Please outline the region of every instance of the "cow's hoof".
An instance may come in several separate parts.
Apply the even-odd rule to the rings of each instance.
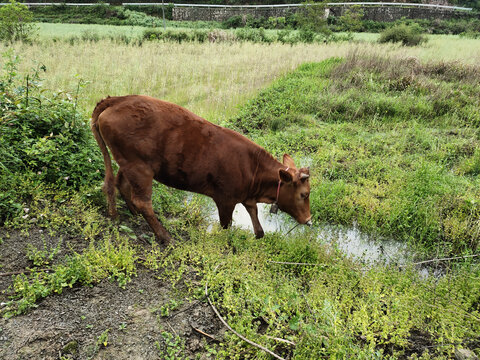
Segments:
[[[255,233],[257,239],[263,238],[264,236],[264,232],[263,230]]]

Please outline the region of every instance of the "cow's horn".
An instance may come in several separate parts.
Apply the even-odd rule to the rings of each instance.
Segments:
[[[300,178],[301,180],[308,179],[309,177],[309,175],[304,173],[301,173]]]

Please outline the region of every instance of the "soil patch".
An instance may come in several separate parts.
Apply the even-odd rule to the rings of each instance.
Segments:
[[[48,297],[38,303],[36,308],[31,310],[26,314],[9,319],[0,318],[0,359],[58,359],[62,357],[69,359],[163,359],[168,354],[176,353],[179,357],[192,358],[207,358],[205,346],[213,340],[196,330],[202,331],[218,339],[222,339],[224,329],[209,305],[205,301],[178,299],[179,290],[173,291],[170,285],[160,280],[155,272],[139,267],[137,276],[122,289],[116,282],[106,279],[92,287],[78,287],[66,290],[61,294]],[[1,253],[1,273],[21,271],[33,265],[26,257],[27,245],[56,247],[60,239],[47,236],[41,232],[32,230],[27,237],[19,233],[11,232],[7,238],[2,231],[4,242],[0,245]],[[68,253],[81,250],[82,244],[73,245],[68,239],[63,241],[52,263],[65,257]],[[12,280],[12,276],[2,276],[0,280],[0,303],[7,302]],[[162,307],[169,306],[173,300],[178,304],[174,310],[162,311]]]

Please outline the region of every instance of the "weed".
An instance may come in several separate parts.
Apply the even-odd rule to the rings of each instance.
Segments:
[[[159,355],[162,359],[171,360],[176,360],[185,359],[184,353],[184,349],[185,345],[183,340],[177,335],[174,335],[168,332],[164,331],[162,334],[162,344],[158,341],[155,343],[158,349]]]
[[[27,244],[26,255],[29,260],[33,262],[33,265],[39,267],[51,264],[50,263],[58,252],[62,243],[62,240],[60,240],[56,247],[52,249],[48,248],[44,240],[44,249],[40,250],[30,244]]]
[[[111,329],[107,329],[104,331],[98,336],[96,344],[98,348],[99,347],[103,345],[103,347],[107,347],[108,343],[108,334],[110,330]]]
[[[163,317],[167,317],[170,315],[170,311],[176,310],[182,304],[177,301],[173,299],[172,299],[166,304],[161,306],[160,311],[160,315]]]

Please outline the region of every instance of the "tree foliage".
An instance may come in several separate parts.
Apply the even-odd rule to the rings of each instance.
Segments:
[[[29,41],[35,32],[37,27],[33,23],[33,14],[27,7],[27,6],[14,0],[10,0],[10,3],[4,6],[0,7],[0,39],[8,42],[19,41]]]

